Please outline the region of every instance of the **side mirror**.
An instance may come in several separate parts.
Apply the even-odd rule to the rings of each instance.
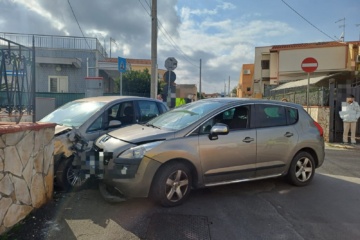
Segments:
[[[218,139],[218,135],[227,135],[229,133],[229,129],[228,125],[221,123],[217,123],[211,128],[209,136],[210,141],[211,140],[216,140]]]
[[[121,126],[122,122],[121,124],[121,121],[117,120],[112,120],[109,122],[109,126],[107,127],[112,128],[113,128]]]

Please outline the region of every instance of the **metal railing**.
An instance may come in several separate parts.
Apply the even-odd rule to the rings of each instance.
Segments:
[[[34,35],[35,43],[35,47],[43,48],[64,49],[92,50],[98,50],[104,57],[108,57],[106,51],[100,43],[97,38],[65,36],[49,35],[28,34],[10,33],[0,32],[0,37],[1,37],[27,47],[32,47],[32,40]],[[6,42],[0,40],[0,45],[5,45]]]
[[[296,89],[287,89],[275,91],[270,91],[271,95],[267,97],[268,99],[277,100],[281,100],[285,98],[290,102],[292,102],[305,106],[307,105],[307,89],[305,88],[300,88]],[[329,106],[329,90],[328,88],[320,87],[321,88],[315,87],[311,87],[309,93],[309,106]]]

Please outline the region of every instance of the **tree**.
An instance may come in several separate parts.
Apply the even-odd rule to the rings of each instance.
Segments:
[[[236,95],[237,93],[237,87],[234,87],[231,92]]]
[[[125,72],[122,77],[122,91],[124,95],[131,95],[148,96],[150,93],[151,76],[148,69],[144,69],[144,70],[133,71],[133,70]],[[115,79],[115,92],[119,92],[120,86],[120,77],[119,77]]]

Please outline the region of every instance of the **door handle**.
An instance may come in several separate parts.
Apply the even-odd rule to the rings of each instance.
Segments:
[[[286,132],[284,136],[287,137],[292,137],[294,134],[290,132]]]
[[[255,138],[246,137],[244,140],[243,138],[243,142],[249,143],[255,140],[253,139]]]

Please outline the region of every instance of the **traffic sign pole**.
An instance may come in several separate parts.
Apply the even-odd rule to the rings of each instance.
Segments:
[[[311,57],[307,57],[309,58],[306,58],[302,61],[301,66],[302,70],[308,73],[308,77],[307,92],[307,113],[309,109],[309,97],[310,79],[310,73],[315,71],[317,69],[318,65],[318,63],[316,59]]]
[[[309,112],[309,95],[310,81],[310,72],[308,72],[308,77],[307,92],[307,112]]]
[[[167,100],[167,104],[170,109],[171,105],[171,83],[170,76],[171,72],[169,69],[168,73],[169,71],[168,84],[168,89]]]

